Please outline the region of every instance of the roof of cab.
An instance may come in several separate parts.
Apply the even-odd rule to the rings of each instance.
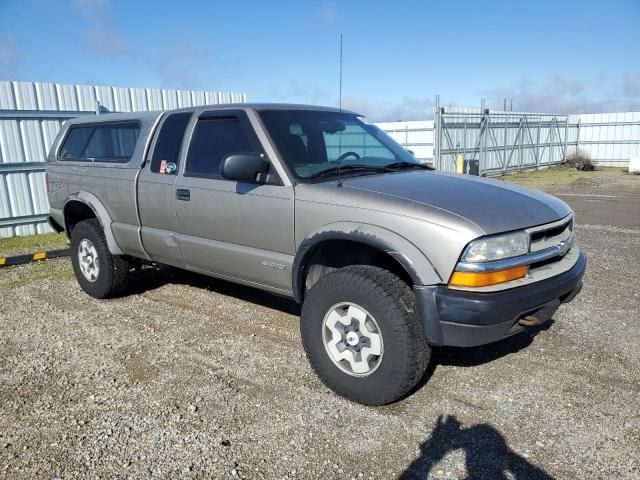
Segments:
[[[114,113],[102,113],[98,115],[88,115],[74,118],[68,121],[68,125],[78,124],[108,122],[137,120],[150,122],[154,122],[158,117],[164,113],[172,112],[202,112],[233,109],[238,110],[253,110],[257,111],[274,110],[303,110],[312,111],[337,112],[359,115],[355,112],[339,108],[313,105],[296,104],[274,103],[232,103],[228,104],[217,104],[187,107],[178,109],[159,111],[146,111]]]
[[[307,110],[339,112],[354,113],[350,111],[333,107],[316,105],[300,104],[276,103],[245,103],[243,104],[234,104],[240,107],[251,108],[255,110]],[[212,107],[225,107],[228,105],[214,105]]]
[[[315,105],[278,103],[232,103],[228,104],[216,104],[182,108],[173,111],[197,111],[202,112],[216,110],[238,109],[243,110],[253,110],[257,111],[274,110],[303,110],[314,111],[337,112],[359,115],[355,112],[339,108]]]
[[[80,124],[86,124],[106,122],[128,121],[137,120],[143,122],[153,122],[164,112],[160,111],[144,111],[142,112],[132,112],[110,113],[101,113],[98,115],[84,115],[68,120],[67,125]]]

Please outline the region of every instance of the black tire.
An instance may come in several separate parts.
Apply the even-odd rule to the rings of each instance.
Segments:
[[[83,290],[92,297],[100,299],[112,297],[122,292],[127,286],[129,273],[131,266],[125,258],[110,253],[103,230],[97,219],[89,219],[77,223],[71,233],[71,257],[74,272],[78,282]],[[89,241],[95,249],[99,266],[98,274],[94,281],[90,281],[83,273],[80,266],[79,249],[81,242],[85,239]]]
[[[319,279],[307,293],[302,307],[301,324],[301,337],[308,360],[322,382],[336,393],[354,402],[367,405],[382,405],[394,402],[404,397],[412,391],[424,375],[430,356],[430,348],[426,342],[417,309],[415,297],[410,287],[398,277],[386,270],[373,266],[355,265],[336,270]],[[342,302],[352,303],[364,308],[376,321],[384,348],[379,364],[373,372],[365,376],[354,376],[340,369],[329,356],[323,338],[324,318],[333,307]]]

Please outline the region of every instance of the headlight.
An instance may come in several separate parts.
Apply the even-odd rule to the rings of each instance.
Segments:
[[[486,262],[514,257],[527,254],[529,250],[529,234],[523,231],[507,234],[482,238],[471,242],[466,249],[461,260],[469,262]]]

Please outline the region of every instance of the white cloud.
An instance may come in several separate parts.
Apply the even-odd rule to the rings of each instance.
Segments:
[[[565,114],[628,111],[635,111],[640,110],[640,102],[630,98],[636,86],[632,77],[625,78],[624,87],[620,89],[620,84],[607,85],[607,81],[602,77],[592,81],[573,78],[564,74],[556,74],[540,85],[525,80],[513,86],[490,89],[485,92],[488,108],[502,109],[505,97],[509,103],[513,98],[513,110],[518,111]],[[597,97],[591,94],[588,87],[592,83],[598,83],[597,90],[608,92]],[[637,85],[640,92],[640,80]]]
[[[623,88],[625,96],[630,97],[640,97],[640,73],[635,75],[625,75],[624,80],[624,84]]]
[[[108,10],[110,7],[110,0],[71,0],[72,6],[86,15],[90,15]]]
[[[180,35],[176,33],[166,42],[159,48],[157,58],[153,64],[152,67],[160,76],[163,87],[188,89],[193,89],[202,87],[203,82],[196,72],[200,71],[200,68],[194,68],[194,65],[206,66],[210,64],[210,56],[208,50],[190,41],[186,35]]]
[[[546,91],[554,92],[554,94],[561,95],[578,95],[585,91],[585,84],[580,80],[574,79],[562,73],[555,73],[549,80],[543,88]]]
[[[294,79],[283,85],[279,84],[270,88],[270,95],[275,101],[292,102],[296,102],[310,104],[331,104],[334,102],[329,98],[330,96],[326,90],[308,84]]]
[[[0,37],[0,64],[14,64],[18,58],[18,54],[14,38],[11,36],[2,34]]]
[[[640,75],[626,75],[623,82],[608,79],[602,75],[597,75],[593,78],[575,78],[564,73],[556,73],[538,84],[526,79],[511,86],[494,88],[484,92],[487,107],[496,110],[502,110],[505,97],[508,103],[513,98],[513,110],[518,111],[561,114],[633,111],[640,111]],[[375,99],[352,96],[343,99],[343,107],[363,114],[371,121],[421,120],[433,118],[434,97],[405,97],[397,101],[376,101]],[[456,99],[443,99],[443,104],[449,107],[456,104]],[[597,87],[598,92],[606,92],[597,97],[589,93],[592,86],[595,92]],[[479,106],[480,98],[476,104],[471,106]]]
[[[400,100],[395,102],[379,101],[373,101],[359,97],[350,96],[344,98],[342,103],[344,108],[355,111],[364,115],[368,121],[396,121],[423,120],[433,118],[433,111],[435,103],[435,97],[405,97]]]
[[[338,15],[337,8],[333,5],[326,4],[322,6],[316,10],[316,17],[323,23],[328,25],[332,25],[336,23],[338,19]]]
[[[119,57],[128,54],[128,44],[113,25],[109,24],[104,25],[97,25],[91,29],[87,38],[88,42],[87,47],[89,51],[97,55],[107,57]]]
[[[16,67],[18,63],[19,57],[18,51],[15,40],[12,36],[4,34],[0,34],[0,80],[5,79],[17,79],[16,71]]]
[[[113,58],[127,55],[129,51],[129,47],[128,43],[115,24],[113,16],[111,12],[111,5],[110,0],[71,0],[72,6],[85,18],[87,25],[86,41],[85,46],[88,51],[99,57]]]

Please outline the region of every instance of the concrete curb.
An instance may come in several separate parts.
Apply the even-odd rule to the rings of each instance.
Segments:
[[[70,256],[70,249],[59,249],[45,252],[42,251],[31,254],[27,254],[9,257],[0,257],[0,268],[5,267],[18,265],[49,259]]]

